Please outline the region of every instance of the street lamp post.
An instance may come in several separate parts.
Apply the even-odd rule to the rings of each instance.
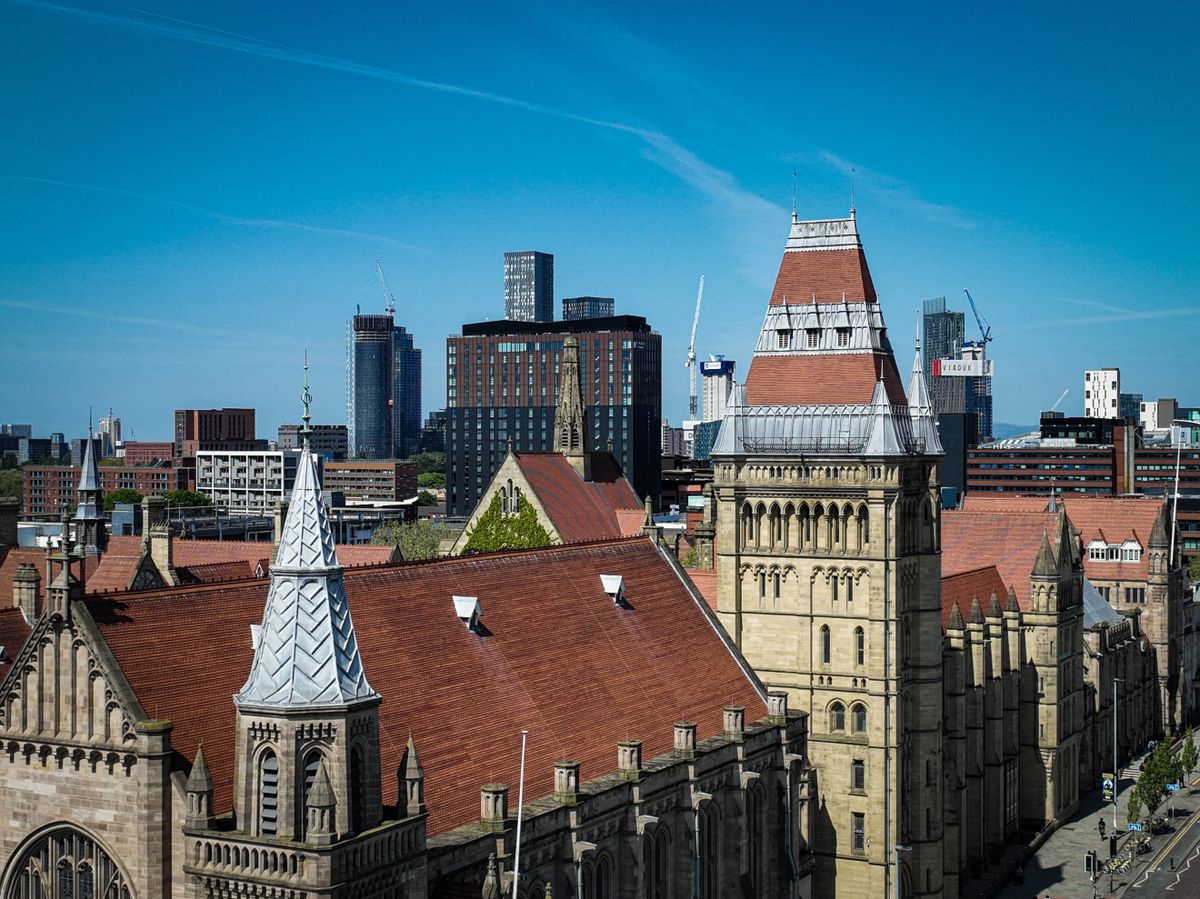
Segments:
[[[894,895],[895,899],[902,899],[901,892],[900,863],[900,852],[908,852],[912,850],[912,846],[901,845],[897,844],[894,848],[894,878],[895,882],[894,891]]]

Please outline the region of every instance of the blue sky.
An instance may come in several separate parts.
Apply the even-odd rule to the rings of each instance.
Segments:
[[[400,315],[424,351],[425,410],[444,406],[444,339],[464,322],[502,316],[502,251],[535,248],[556,254],[556,295],[614,295],[619,312],[645,315],[664,335],[664,412],[675,422],[686,412],[685,351],[698,277],[707,275],[697,351],[735,357],[744,375],[787,233],[794,170],[801,217],[845,215],[853,178],[860,228],[902,366],[907,368],[920,301],[940,294],[959,305],[968,286],[994,328],[996,420],[1028,422],[1070,387],[1063,409],[1080,411],[1083,368],[1120,365],[1125,389],[1200,405],[1191,367],[1200,333],[1195,230],[1199,14],[1193,4],[845,4],[239,3],[52,3],[0,0],[0,381],[0,421],[32,421],[36,431],[82,432],[88,407],[114,408],[138,439],[168,438],[174,407],[256,406],[261,437],[298,418],[302,352],[309,349],[316,421],[344,421],[344,323],[355,307],[383,307],[373,260],[382,259]]]

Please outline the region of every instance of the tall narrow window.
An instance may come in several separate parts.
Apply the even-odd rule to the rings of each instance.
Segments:
[[[830,593],[831,601],[835,603],[838,601],[839,593],[839,575],[835,572],[830,575]]]
[[[300,825],[298,829],[300,833],[306,833],[307,823],[307,808],[308,798],[319,768],[321,760],[321,754],[314,749],[305,756],[303,771],[303,789],[301,806],[298,810]]]
[[[821,650],[821,660],[823,664],[828,665],[831,661],[831,636],[830,629],[827,625],[823,625],[820,630]]]
[[[749,844],[749,876],[752,896],[762,896],[764,865],[764,826],[765,804],[762,786],[756,783],[747,794],[747,820]]]
[[[363,817],[366,804],[365,798],[365,764],[362,750],[360,746],[356,746],[352,749],[350,761],[350,783],[351,805],[350,826],[353,831],[358,832],[364,829]]]
[[[853,575],[849,574],[845,577],[846,595],[846,602],[849,603],[853,601],[854,595],[853,597],[854,590]]]
[[[278,759],[274,753],[268,750],[262,757],[259,764],[259,836],[274,837],[278,834],[278,808],[279,766]]]
[[[865,633],[863,627],[857,627],[854,632],[856,665],[862,667],[865,663]]]
[[[860,853],[865,851],[865,815],[861,813],[852,813],[851,818],[851,849],[853,852]]]
[[[851,789],[857,791],[863,791],[865,788],[865,762],[861,759],[855,759],[851,762],[850,785]]]
[[[773,575],[773,593],[776,600],[780,599],[781,593],[781,573],[777,570]]]
[[[766,571],[760,571],[758,575],[758,581],[759,595],[760,599],[765,599],[766,595]]]
[[[830,708],[830,732],[840,732],[845,730],[845,706],[840,702],[834,702]]]
[[[786,350],[790,348],[791,331],[779,330],[777,333],[777,337],[778,349],[782,350]]]
[[[853,729],[855,733],[865,733],[867,728],[867,710],[865,705],[859,703],[854,706],[853,711]]]
[[[719,870],[720,848],[720,820],[718,812],[711,807],[708,812],[700,817],[701,829],[700,837],[701,843],[701,899],[720,899]]]

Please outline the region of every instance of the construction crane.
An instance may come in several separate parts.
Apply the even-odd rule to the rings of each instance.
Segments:
[[[695,421],[697,413],[697,381],[695,344],[704,286],[704,275],[701,274],[690,341],[685,365],[689,370],[690,375],[689,392],[689,418]]]
[[[385,297],[386,309],[387,314],[392,315],[395,310],[395,299],[388,287],[382,266],[378,256],[376,260],[377,269]]]
[[[992,340],[991,332],[991,328],[982,317],[979,311],[976,303],[968,290],[964,288],[964,292],[967,297],[977,322],[977,325],[981,334],[981,340],[977,342],[966,342],[972,345],[977,345],[982,346],[986,351],[986,344]]]
[[[1051,407],[1048,411],[1053,412],[1057,410],[1059,406],[1069,393],[1071,389],[1067,388],[1069,389],[1064,390],[1055,403]]]

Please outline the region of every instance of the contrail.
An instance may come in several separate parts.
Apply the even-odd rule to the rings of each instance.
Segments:
[[[40,0],[7,0],[12,3],[99,24],[155,35],[258,57],[363,76],[398,84],[499,104],[540,114],[644,137],[654,132],[617,122],[608,121],[521,99],[453,84],[428,80],[391,70],[258,40],[231,32],[191,25],[183,20],[160,16],[161,23],[90,10],[85,10]]]
[[[322,235],[362,239],[386,243],[414,252],[425,252],[421,248],[387,236],[354,230],[315,226],[283,219],[241,217],[176,200],[124,189],[41,177],[4,175],[6,180],[34,183],[122,196],[181,209],[231,224],[247,227],[274,228],[284,228]]]

